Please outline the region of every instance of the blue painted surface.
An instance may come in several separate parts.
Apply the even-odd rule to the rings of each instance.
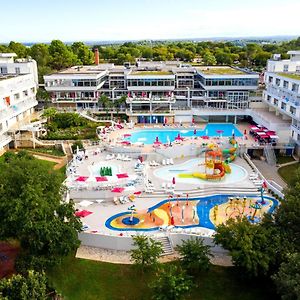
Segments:
[[[203,227],[211,229],[215,229],[214,224],[210,220],[209,215],[210,211],[214,206],[222,204],[228,201],[228,198],[231,197],[242,196],[238,195],[229,194],[223,195],[214,195],[202,197],[193,198],[189,198],[189,201],[195,200],[199,200],[197,207],[197,212],[200,223],[191,225],[181,226],[176,225],[175,227],[180,228],[186,228]],[[111,226],[111,222],[116,218],[122,216],[128,216],[129,212],[123,212],[112,216],[106,220],[105,225],[109,229],[117,231],[154,231],[159,230],[160,227],[145,228],[116,228]],[[174,199],[167,199],[163,200],[154,206],[150,207],[147,212],[151,212],[158,208],[162,205],[170,201],[173,202],[182,201],[186,202],[186,198],[181,198],[177,199],[173,198]],[[279,204],[277,199],[266,196],[263,198],[268,199],[273,201],[273,205],[268,212],[273,213],[276,208]],[[257,193],[257,195],[247,195],[248,198],[254,198],[260,201],[260,197]]]
[[[152,129],[138,130],[133,132],[130,137],[124,139],[133,143],[138,142],[142,142],[145,144],[153,144],[158,136],[159,141],[163,143],[168,143],[168,137],[171,142],[174,141],[178,134],[182,137],[188,137],[197,136],[199,137],[207,135],[210,137],[218,137],[221,135],[216,131],[223,130],[222,137],[231,137],[234,131],[235,137],[241,137],[242,133],[238,130],[234,124],[228,123],[210,123],[202,130],[196,128],[189,129],[168,129]],[[196,129],[196,134],[194,134],[194,129]]]

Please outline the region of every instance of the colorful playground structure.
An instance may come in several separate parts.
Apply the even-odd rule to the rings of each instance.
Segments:
[[[200,165],[205,167],[204,172],[194,172],[190,174],[179,174],[179,177],[184,178],[197,178],[205,180],[219,180],[223,179],[226,173],[231,173],[231,169],[229,163],[233,161],[236,157],[236,153],[238,145],[235,139],[233,137],[228,140],[232,146],[231,148],[221,150],[218,145],[214,144],[208,144],[205,153],[205,163]],[[224,154],[228,158],[223,159]]]
[[[230,218],[245,217],[252,223],[256,223],[260,221],[264,213],[271,213],[278,204],[278,200],[268,197],[262,198],[258,196],[246,196],[242,197],[231,195],[215,195],[198,198],[189,199],[187,194],[185,198],[171,196],[167,199],[148,209],[144,210],[136,210],[135,206],[127,212],[120,213],[109,218],[104,225],[110,229],[124,231],[130,230],[145,231],[158,230],[167,226],[182,228],[203,227],[213,229],[218,225],[225,222]]]

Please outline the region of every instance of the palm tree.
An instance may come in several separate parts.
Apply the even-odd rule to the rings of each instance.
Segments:
[[[100,105],[105,109],[107,117],[108,117],[109,110],[112,108],[112,103],[110,99],[104,94],[102,94],[98,100],[98,106],[100,106]]]
[[[49,124],[50,122],[57,113],[57,110],[55,108],[51,107],[50,107],[46,109],[45,109],[42,115],[42,116],[47,118],[47,123]]]
[[[117,115],[119,115],[119,111],[120,111],[122,105],[126,103],[126,101],[127,97],[124,95],[119,98],[115,100],[114,105],[116,109],[117,113]]]

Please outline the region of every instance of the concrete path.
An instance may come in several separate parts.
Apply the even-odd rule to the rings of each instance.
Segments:
[[[278,167],[274,166],[271,166],[264,161],[260,160],[252,160],[255,165],[260,171],[267,180],[272,180],[284,188],[287,186],[286,182],[282,179],[278,173]]]

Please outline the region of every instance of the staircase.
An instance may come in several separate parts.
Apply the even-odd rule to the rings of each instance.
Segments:
[[[155,240],[156,241],[161,243],[162,245],[163,252],[161,256],[170,255],[174,253],[174,251],[170,240],[169,237],[165,236],[159,236],[161,237],[156,237]]]
[[[264,149],[264,153],[268,164],[272,166],[275,166],[276,164],[276,156],[273,148],[272,145],[265,145]]]

